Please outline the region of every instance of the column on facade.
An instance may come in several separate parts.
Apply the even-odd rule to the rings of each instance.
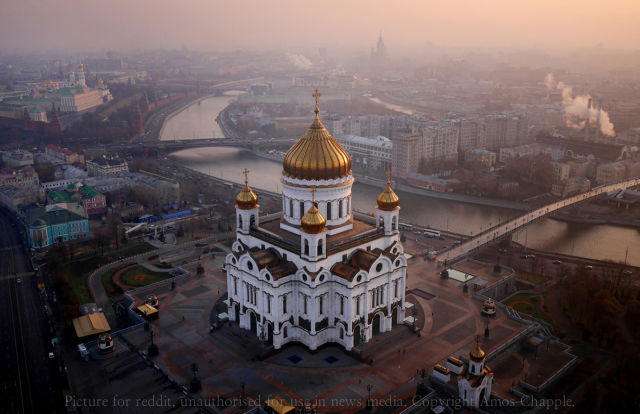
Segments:
[[[316,327],[315,326],[317,318],[316,313],[316,303],[319,299],[319,296],[314,295],[310,297],[311,300],[309,301],[311,318],[310,317],[311,324],[310,331],[312,335],[315,335],[316,331]]]
[[[258,309],[260,313],[260,320],[262,328],[266,335],[265,312],[265,305],[266,299],[265,297],[266,293],[263,288],[263,284],[261,282],[260,289],[256,288],[256,298],[257,302],[256,305],[256,309]]]
[[[368,318],[368,302],[369,294],[368,283],[365,283],[365,291],[363,297],[363,304],[364,326],[364,330],[366,337],[365,337],[367,342],[369,337],[368,332],[369,325]]]
[[[392,284],[391,277],[392,273],[388,273],[390,274],[387,277],[387,314],[391,319],[393,318],[391,306],[392,304]],[[389,329],[393,326],[393,320],[392,323]]]
[[[406,278],[406,268],[402,268],[402,275],[404,276],[399,279],[400,286],[399,287],[401,295],[401,308],[404,313],[405,308]]]
[[[355,304],[354,302],[354,298],[350,296],[346,296],[348,297],[345,297],[346,304],[347,322],[347,334],[350,336],[354,335],[353,334],[353,308]]]

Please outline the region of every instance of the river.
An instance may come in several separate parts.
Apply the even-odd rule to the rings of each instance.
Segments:
[[[514,236],[515,240],[531,248],[597,259],[624,260],[628,248],[627,263],[640,267],[640,230],[608,225],[597,225],[561,222],[551,219],[545,219],[528,226],[528,230],[523,230]],[[465,234],[475,234],[508,218],[518,215],[518,211],[418,196],[410,193],[399,192],[402,218],[413,223]],[[250,152],[237,148],[219,147],[186,150],[175,153],[171,156],[187,167],[218,177],[239,183],[243,180],[242,169],[247,168],[253,172],[249,176],[252,187],[278,192],[280,176],[282,169],[281,163],[262,158]],[[224,108],[233,98],[228,96],[207,98],[200,105],[194,104],[168,121],[165,130],[184,131],[183,137],[206,137],[202,131],[211,131],[210,121],[214,121],[218,111]],[[371,212],[375,206],[375,200],[381,189],[356,182],[353,188],[353,207],[360,211]],[[205,113],[206,108],[214,108],[215,112]],[[198,123],[197,119],[203,120],[203,124]],[[188,111],[189,115],[179,116]]]
[[[223,134],[215,119],[221,111],[233,101],[237,95],[244,92],[238,91],[228,91],[222,96],[217,96],[196,101],[169,118],[167,120],[160,133],[160,140],[176,140],[206,138],[222,138]]]

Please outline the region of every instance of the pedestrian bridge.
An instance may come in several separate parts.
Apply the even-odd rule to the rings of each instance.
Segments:
[[[565,198],[561,200],[533,210],[488,229],[454,247],[435,256],[436,261],[447,263],[462,257],[470,253],[484,245],[490,243],[514,232],[536,220],[563,209],[608,192],[632,187],[640,185],[640,178],[636,178],[617,183],[599,186],[587,192]]]

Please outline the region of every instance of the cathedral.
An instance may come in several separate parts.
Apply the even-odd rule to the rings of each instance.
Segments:
[[[349,350],[404,321],[405,313],[406,260],[399,238],[399,199],[390,186],[389,176],[385,188],[377,198],[374,223],[356,219],[352,212],[352,186],[354,182],[349,155],[326,130],[319,117],[318,94],[316,89],[315,118],[307,131],[286,153],[281,177],[282,199],[282,213],[261,217],[257,197],[248,184],[248,170],[245,169],[245,185],[236,198],[237,237],[226,260],[229,318],[277,349],[290,342],[302,343],[313,351],[325,343],[336,343]]]

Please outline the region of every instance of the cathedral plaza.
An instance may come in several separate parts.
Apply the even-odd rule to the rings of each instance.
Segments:
[[[357,348],[362,352],[362,359],[334,344],[326,345],[313,352],[303,345],[292,343],[260,360],[266,344],[231,321],[212,331],[210,326],[214,316],[214,306],[220,303],[226,291],[226,274],[219,268],[220,260],[203,259],[205,275],[192,277],[172,290],[168,287],[153,290],[160,300],[160,319],[150,322],[160,354],[153,361],[179,383],[188,383],[192,376],[191,363],[198,364],[198,376],[202,382],[202,390],[196,398],[213,401],[219,409],[229,404],[224,412],[246,412],[248,408],[239,407],[237,403],[243,394],[250,403],[261,405],[269,398],[277,395],[297,405],[309,400],[323,412],[354,412],[364,408],[370,391],[371,399],[382,405],[403,405],[412,399],[421,376],[419,370],[425,369],[428,376],[434,365],[443,361],[450,355],[467,355],[474,345],[477,335],[481,335],[483,348],[488,354],[523,331],[527,326],[511,319],[502,311],[490,320],[490,337],[483,338],[487,319],[481,314],[482,302],[472,298],[472,293],[464,293],[460,282],[453,279],[441,280],[437,265],[416,256],[408,261],[407,293],[407,302],[414,304],[417,334],[410,323],[376,335],[365,345]],[[500,366],[492,367],[496,375],[493,392],[504,398],[509,397],[508,388],[523,376],[518,353],[501,359],[505,375],[500,377]],[[134,334],[123,334],[135,342],[140,341],[141,350],[148,344],[148,334],[139,330]],[[142,302],[148,291],[141,291],[135,299]],[[412,254],[411,245],[405,242],[406,253]],[[426,300],[423,292],[434,296]]]

